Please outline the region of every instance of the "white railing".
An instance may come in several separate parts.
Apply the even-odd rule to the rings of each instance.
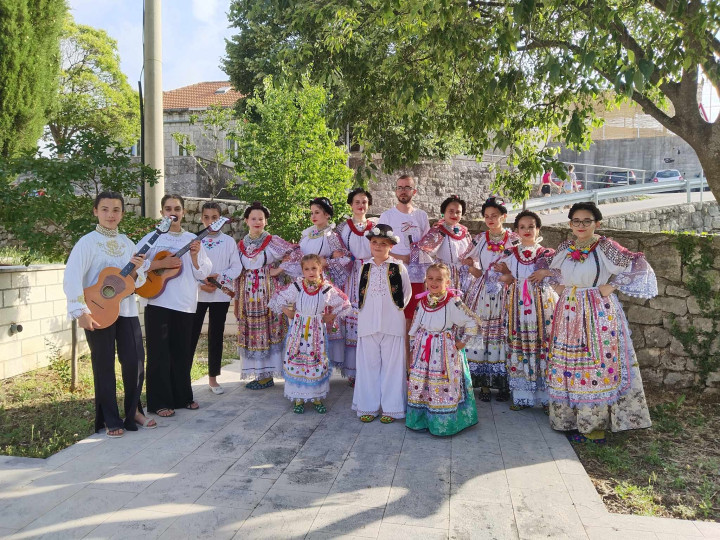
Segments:
[[[545,197],[532,198],[520,204],[512,204],[509,210],[513,212],[525,209],[536,211],[549,209],[573,204],[577,202],[593,201],[596,205],[606,200],[639,195],[684,191],[687,193],[687,202],[691,202],[691,191],[697,189],[704,190],[708,185],[705,178],[697,178],[688,180],[623,186],[581,191],[576,193],[553,195]]]

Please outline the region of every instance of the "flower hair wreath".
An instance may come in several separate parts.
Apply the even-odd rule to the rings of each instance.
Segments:
[[[369,231],[365,231],[364,236],[368,237],[372,233],[373,236],[376,236],[391,239],[398,243],[400,242],[400,238],[396,235],[392,234],[385,234],[379,227],[375,227]]]

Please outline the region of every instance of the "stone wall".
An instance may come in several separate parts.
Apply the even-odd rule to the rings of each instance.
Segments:
[[[65,266],[60,264],[28,266],[0,266],[0,380],[48,365],[53,353],[53,345],[62,355],[70,357],[71,323],[67,320],[66,301],[62,286],[63,276]],[[83,331],[79,330],[78,335],[78,354],[86,354],[88,350]],[[22,332],[11,332],[12,323],[21,324]]]
[[[374,202],[370,212],[379,214],[397,203],[395,192],[396,179],[403,174],[409,174],[415,178],[418,192],[414,200],[414,205],[426,211],[430,217],[439,217],[439,208],[442,201],[450,195],[456,194],[468,203],[467,215],[472,218],[479,218],[482,204],[490,194],[490,185],[494,178],[494,173],[490,171],[488,163],[476,161],[474,157],[457,156],[447,162],[423,161],[409,168],[400,169],[391,173],[379,172],[376,180],[369,183],[368,190],[372,193]],[[361,163],[361,156],[353,154],[350,163],[350,167],[357,168]],[[376,160],[375,164],[382,170],[382,160]]]
[[[709,202],[697,202],[630,213],[622,216],[614,216],[606,218],[603,222],[606,227],[611,229],[647,232],[657,232],[666,231],[685,232],[689,231],[702,232],[720,232],[720,210],[716,201]],[[677,195],[685,198],[685,193]]]
[[[699,382],[698,368],[683,348],[682,344],[670,334],[672,315],[682,327],[691,324],[699,328],[709,329],[712,321],[702,317],[697,301],[684,286],[688,276],[682,265],[673,235],[661,233],[647,233],[632,231],[608,230],[598,231],[631,250],[643,252],[656,273],[658,280],[658,296],[652,299],[638,299],[619,293],[632,333],[632,338],[641,368],[644,384],[649,387],[670,387],[676,389],[689,388]],[[569,228],[547,226],[542,228],[543,245],[554,248],[570,236]],[[709,394],[720,395],[720,370],[709,375],[705,392]],[[715,249],[720,253],[720,235],[713,239]],[[480,231],[480,224],[475,221],[469,225],[475,231]],[[714,268],[720,271],[720,258],[716,258]],[[715,287],[720,289],[720,279],[715,275]]]

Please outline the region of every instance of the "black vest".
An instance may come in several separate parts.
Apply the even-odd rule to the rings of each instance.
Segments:
[[[388,279],[391,295],[393,302],[400,310],[404,310],[404,294],[402,280],[399,265],[395,263],[388,263]],[[372,263],[365,263],[362,268],[359,285],[359,309],[363,308],[365,298],[368,285],[370,269]]]

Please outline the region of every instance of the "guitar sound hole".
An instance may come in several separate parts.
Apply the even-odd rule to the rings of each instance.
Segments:
[[[101,293],[104,298],[111,298],[115,296],[115,289],[111,286],[107,286],[107,285],[102,288]]]

